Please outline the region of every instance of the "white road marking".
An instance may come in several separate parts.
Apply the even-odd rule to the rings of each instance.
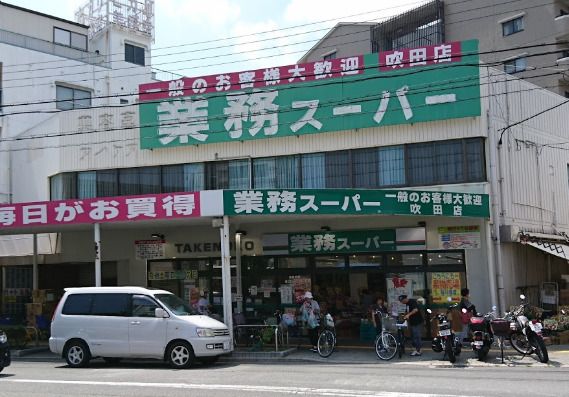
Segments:
[[[373,397],[458,397],[458,395],[449,395],[418,393],[393,392],[379,391],[353,390],[301,387],[291,387],[236,385],[204,384],[172,383],[130,382],[87,381],[55,380],[26,379],[1,379],[0,384],[5,382],[18,383],[41,384],[69,385],[92,386],[133,387],[142,387],[146,388],[150,387],[168,389],[228,390],[234,391],[253,392],[266,392],[286,394],[327,396],[356,397],[364,396]]]

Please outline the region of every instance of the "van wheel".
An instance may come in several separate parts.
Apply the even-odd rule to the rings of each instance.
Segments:
[[[111,365],[115,365],[121,362],[122,359],[118,357],[103,357],[104,362]]]
[[[88,347],[83,341],[77,340],[68,343],[64,354],[67,364],[71,367],[78,368],[87,366],[89,362],[90,358],[90,353]]]
[[[195,358],[193,350],[190,344],[186,342],[182,341],[177,341],[172,343],[168,350],[167,356],[169,364],[174,368],[178,369],[182,369],[189,368],[193,363]]]

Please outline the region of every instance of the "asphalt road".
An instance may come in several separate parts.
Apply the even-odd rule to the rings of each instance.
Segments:
[[[170,397],[185,396],[284,396],[288,395],[345,397],[368,396],[388,397],[457,396],[569,396],[569,368],[552,366],[524,367],[493,366],[471,367],[449,367],[431,364],[427,361],[415,364],[396,362],[385,364],[294,362],[222,363],[210,366],[198,366],[187,370],[174,370],[159,362],[125,362],[111,367],[101,361],[93,361],[88,369],[69,369],[64,362],[45,362],[17,360],[0,374],[0,396],[20,397],[37,396],[47,397],[64,396],[128,396],[145,397],[166,396]]]

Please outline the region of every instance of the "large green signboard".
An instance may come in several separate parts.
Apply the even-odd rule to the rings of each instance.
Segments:
[[[140,114],[140,146],[144,149],[270,138],[319,133],[359,128],[431,121],[480,115],[480,103],[478,42],[474,40],[349,57],[303,64],[145,84],[139,86]]]
[[[406,190],[326,189],[294,189],[278,190],[224,190],[224,215],[274,215],[297,214],[301,215],[336,214],[364,215],[379,214],[390,215],[445,216],[489,218],[489,196],[485,194],[459,193]]]

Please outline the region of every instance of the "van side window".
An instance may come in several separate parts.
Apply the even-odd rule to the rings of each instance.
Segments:
[[[155,317],[155,309],[159,307],[156,302],[149,298],[145,296],[139,295],[134,295],[132,298],[132,317]]]
[[[104,293],[94,294],[94,297],[91,311],[91,315],[102,316],[129,316],[129,294]]]
[[[93,299],[93,294],[72,294],[68,296],[62,309],[62,314],[67,315],[90,315],[91,307]]]

